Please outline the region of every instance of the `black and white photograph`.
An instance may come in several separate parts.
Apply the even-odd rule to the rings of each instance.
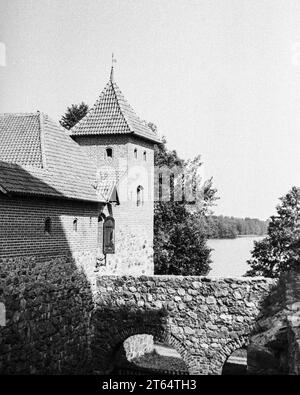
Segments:
[[[25,376],[33,382],[40,376],[60,376],[75,387],[82,379],[95,385],[88,393],[182,390],[201,393],[200,376],[300,376],[300,0],[0,0],[0,381],[22,385],[14,376]]]

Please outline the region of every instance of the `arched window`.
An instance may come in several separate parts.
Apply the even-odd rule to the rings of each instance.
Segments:
[[[113,156],[113,149],[109,147],[107,148],[106,149],[106,157],[108,158],[112,158]]]
[[[49,217],[45,219],[44,226],[44,230],[45,234],[51,234],[51,217],[50,219]]]
[[[145,162],[147,159],[147,153],[145,150],[143,153],[143,158]]]
[[[137,148],[135,148],[134,151],[134,158],[137,159]]]
[[[140,184],[137,188],[137,206],[143,205],[144,203],[144,189]]]
[[[77,232],[78,226],[78,221],[76,217],[73,221],[73,231],[76,232]]]
[[[115,221],[113,217],[109,216],[105,218],[103,226],[103,253],[106,254],[114,254],[115,252]]]

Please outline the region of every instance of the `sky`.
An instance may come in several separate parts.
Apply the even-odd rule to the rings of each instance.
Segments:
[[[169,149],[175,149],[185,160],[201,153],[206,178],[212,177],[220,198],[214,213],[242,217],[248,216],[265,219],[274,213],[279,197],[285,195],[293,185],[300,186],[300,0],[0,0],[0,112],[32,112],[38,110],[45,112],[58,121],[69,105],[83,101],[92,105],[109,79],[112,51],[117,59],[115,66],[115,80],[129,102],[140,117],[156,124],[160,134],[166,136]]]

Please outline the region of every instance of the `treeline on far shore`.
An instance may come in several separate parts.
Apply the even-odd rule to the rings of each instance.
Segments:
[[[224,216],[210,215],[212,216],[203,217],[202,225],[203,227],[203,231],[208,238],[235,238],[239,236],[254,235],[264,235],[267,233],[268,225],[268,221],[260,220],[256,218],[239,218]]]

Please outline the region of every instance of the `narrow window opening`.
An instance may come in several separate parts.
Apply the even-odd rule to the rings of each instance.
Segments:
[[[78,221],[76,217],[73,221],[73,231],[76,232],[77,232],[78,228]]]
[[[134,158],[137,159],[137,148],[135,148],[134,151]]]
[[[112,148],[106,148],[106,157],[108,158],[112,158],[113,156],[113,152]]]
[[[141,185],[137,187],[137,206],[140,206],[144,204],[144,189]]]
[[[51,217],[50,219],[49,217],[45,219],[44,228],[45,235],[46,234],[51,234]]]
[[[147,153],[148,152],[144,151],[143,156],[144,161],[148,160],[147,159]]]

